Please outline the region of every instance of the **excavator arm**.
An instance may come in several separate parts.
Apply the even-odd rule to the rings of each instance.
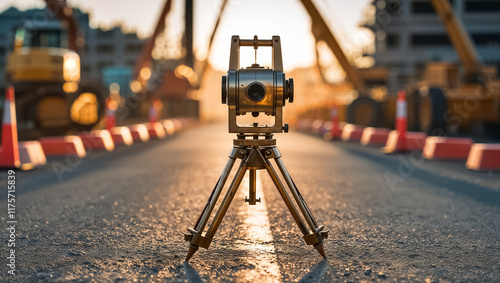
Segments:
[[[68,48],[76,52],[78,51],[79,44],[78,39],[78,26],[76,21],[73,15],[73,11],[71,7],[66,4],[66,1],[56,0],[45,0],[48,9],[55,14],[55,15],[59,20],[62,23],[63,27],[67,29],[68,37]]]

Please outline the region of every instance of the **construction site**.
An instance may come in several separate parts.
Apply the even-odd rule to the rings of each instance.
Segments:
[[[500,0],[312,0],[246,1],[154,0],[150,2],[117,1],[33,0],[0,3],[0,116],[2,120],[0,156],[1,184],[5,188],[0,201],[4,246],[1,253],[2,281],[46,281],[291,282],[357,282],[361,281],[500,282]]]

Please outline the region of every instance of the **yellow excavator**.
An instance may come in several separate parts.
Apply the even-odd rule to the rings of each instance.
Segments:
[[[18,125],[20,138],[35,138],[42,135],[63,134],[71,130],[88,130],[98,123],[104,112],[104,101],[106,94],[105,88],[97,82],[82,82],[80,74],[80,58],[77,52],[78,43],[83,40],[77,36],[77,24],[72,14],[72,10],[64,1],[46,0],[48,8],[55,13],[60,21],[48,21],[43,24],[24,21],[22,25],[15,27],[14,50],[7,56],[6,77],[8,83],[14,86],[16,93],[16,106],[18,115]]]

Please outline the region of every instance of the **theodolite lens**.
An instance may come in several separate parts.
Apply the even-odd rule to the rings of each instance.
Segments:
[[[264,86],[260,83],[256,82],[252,83],[247,87],[247,95],[249,99],[255,102],[259,102],[263,100],[264,99],[266,94],[266,90]]]

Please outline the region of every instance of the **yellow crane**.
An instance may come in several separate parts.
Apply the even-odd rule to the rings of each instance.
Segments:
[[[372,89],[367,84],[366,79],[361,71],[355,67],[351,65],[345,54],[333,33],[312,0],[300,0],[311,19],[312,23],[312,33],[317,41],[324,41],[335,56],[345,72],[348,79],[352,84],[353,88],[357,91],[358,97],[351,102],[346,108],[346,116],[341,119],[354,124],[370,126],[380,126],[380,124],[389,122],[394,120],[394,115],[390,115],[386,112],[380,111],[385,104],[390,103],[394,104],[395,100],[389,101],[376,101],[370,95]],[[370,74],[382,78],[382,81],[387,74],[386,70],[378,69],[374,69]]]
[[[461,76],[457,65],[444,62],[430,62],[426,64],[425,73],[425,80],[421,82],[420,93],[421,97],[419,115],[421,129],[426,132],[438,134],[445,132],[450,127],[459,130],[466,130],[476,123],[482,123],[486,131],[493,135],[500,136],[500,82],[497,78],[497,69],[493,66],[483,66],[479,61],[474,46],[461,21],[455,14],[448,0],[431,0],[432,5],[444,24],[449,38],[465,70],[465,75]]]

